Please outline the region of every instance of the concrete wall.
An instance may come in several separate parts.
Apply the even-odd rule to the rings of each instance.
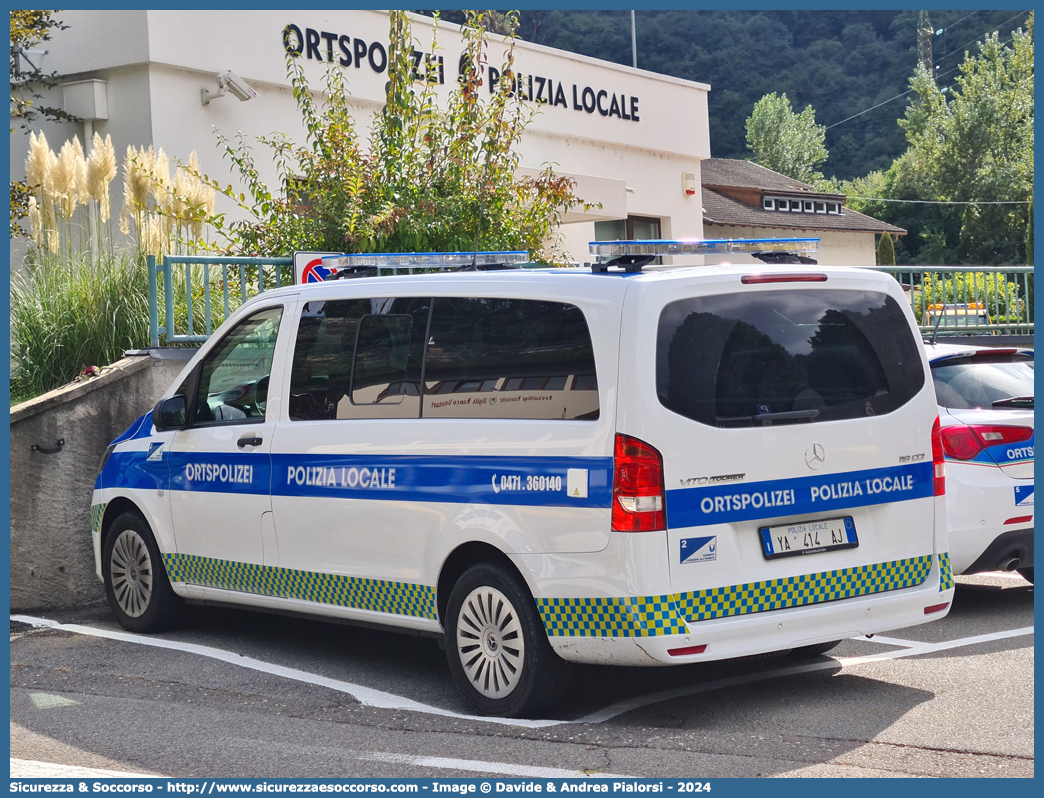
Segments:
[[[103,590],[95,575],[90,533],[89,507],[98,463],[107,445],[141,415],[151,409],[194,351],[188,349],[161,356],[140,355],[123,359],[92,380],[72,384],[11,408],[10,427],[11,534],[10,547],[10,598],[12,611],[66,608],[104,600]],[[31,450],[33,443],[51,449],[59,438],[66,442],[56,455]]]

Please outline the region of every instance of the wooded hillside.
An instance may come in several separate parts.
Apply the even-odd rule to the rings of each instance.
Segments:
[[[816,123],[827,126],[826,145],[830,156],[822,168],[824,176],[849,179],[887,168],[907,149],[906,136],[897,123],[909,103],[909,94],[849,121],[843,120],[908,91],[918,56],[917,35],[918,11],[638,11],[635,18],[639,68],[709,84],[710,139],[713,157],[747,158],[744,124],[758,99],[771,92],[786,93],[797,112],[811,103],[816,113]],[[576,11],[522,11],[518,35],[529,41],[622,64],[631,65],[630,11]],[[933,39],[933,59],[941,88],[951,84],[967,49],[976,52],[975,42],[998,28],[1001,42],[1010,41],[1012,30],[1025,23],[1028,11],[978,10],[929,11],[932,28],[944,31]],[[463,22],[463,12],[441,12],[445,20]]]

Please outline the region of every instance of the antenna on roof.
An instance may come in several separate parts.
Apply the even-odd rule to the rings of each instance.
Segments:
[[[933,326],[932,333],[930,340],[930,345],[935,345],[938,330],[943,317],[941,312],[936,318]]]

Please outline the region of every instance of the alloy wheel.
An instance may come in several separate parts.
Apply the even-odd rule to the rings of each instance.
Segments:
[[[494,587],[482,586],[471,591],[461,605],[456,626],[456,641],[458,656],[466,674],[475,689],[489,699],[500,699],[510,694],[518,685],[525,662],[525,645],[518,614],[506,596]]]
[[[119,534],[114,544],[110,559],[110,576],[114,596],[123,612],[133,618],[140,617],[148,608],[152,599],[153,585],[153,569],[150,555],[144,539],[133,529],[126,529]]]

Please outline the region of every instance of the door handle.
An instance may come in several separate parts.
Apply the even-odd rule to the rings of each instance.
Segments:
[[[247,437],[240,437],[237,442],[238,447],[242,448],[248,446],[259,446],[263,441],[262,437],[252,436]]]

